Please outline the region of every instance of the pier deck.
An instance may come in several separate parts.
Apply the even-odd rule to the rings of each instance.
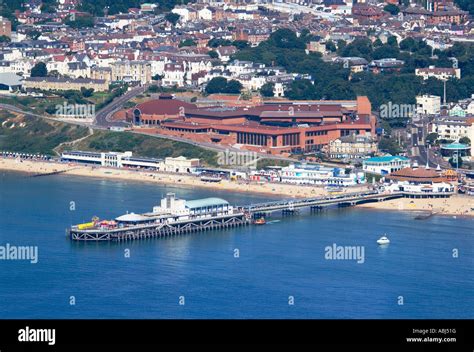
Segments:
[[[209,218],[203,218],[159,224],[151,224],[107,230],[96,229],[82,230],[75,229],[74,227],[69,230],[69,234],[72,240],[83,241],[115,241],[117,242],[129,240],[157,238],[183,234],[201,231],[230,228],[240,226],[248,225],[251,223],[250,218],[243,213],[236,213],[228,215]]]
[[[237,207],[238,211],[231,214],[216,216],[210,216],[172,222],[143,224],[134,226],[120,227],[112,229],[90,229],[80,230],[74,226],[68,230],[69,235],[72,240],[81,241],[122,241],[139,239],[156,238],[201,231],[230,228],[252,224],[252,218],[257,218],[276,211],[280,211],[284,214],[292,214],[303,208],[315,209],[319,210],[331,206],[345,207],[370,202],[385,201],[405,197],[449,197],[452,193],[436,193],[415,195],[406,192],[386,193],[380,193],[376,191],[366,191],[368,192],[349,193],[333,196],[299,199],[282,200]]]

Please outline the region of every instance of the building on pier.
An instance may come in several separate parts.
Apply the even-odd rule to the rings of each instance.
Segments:
[[[250,220],[249,216],[239,208],[233,208],[226,200],[218,198],[208,198],[188,201],[176,198],[175,194],[169,193],[161,201],[160,205],[154,207],[151,212],[141,214],[129,213],[119,216],[112,220],[101,220],[94,218],[92,222],[72,226],[69,230],[69,234],[72,240],[89,241],[117,241],[159,237],[201,231],[247,225]]]

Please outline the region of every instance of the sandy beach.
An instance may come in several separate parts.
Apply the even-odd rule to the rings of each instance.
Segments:
[[[449,198],[420,199],[402,198],[383,202],[369,203],[358,205],[360,207],[384,210],[417,211],[427,214],[431,212],[441,215],[466,216],[474,216],[474,197],[456,194]]]
[[[68,164],[53,162],[41,161],[21,160],[9,158],[0,158],[0,170],[7,170],[25,172],[36,174],[46,174],[60,171],[62,175],[73,175],[78,176],[125,180],[137,182],[148,182],[179,187],[195,187],[224,190],[236,192],[245,192],[281,196],[285,198],[298,198],[313,197],[327,194],[327,191],[321,186],[300,186],[288,184],[262,183],[253,182],[249,183],[234,181],[223,180],[219,183],[210,183],[201,181],[199,177],[185,174],[176,174],[155,172],[101,167],[76,164]],[[368,189],[366,186],[358,186],[345,189],[344,192],[355,192]]]
[[[322,186],[300,186],[288,184],[266,183],[251,183],[223,180],[219,183],[209,183],[201,181],[199,177],[183,174],[175,174],[91,166],[42,161],[22,160],[7,158],[0,158],[0,170],[7,170],[25,172],[35,174],[46,174],[56,172],[63,172],[62,175],[70,175],[111,179],[126,180],[134,182],[148,182],[179,187],[218,189],[235,192],[244,192],[278,196],[285,198],[300,198],[320,196],[329,193]],[[426,213],[431,212],[442,215],[469,216],[474,216],[474,197],[456,195],[449,198],[431,199],[415,199],[405,198],[392,200],[384,202],[370,203],[358,205],[360,207],[384,210],[416,211]],[[343,192],[354,192],[367,190],[367,185],[345,188]]]

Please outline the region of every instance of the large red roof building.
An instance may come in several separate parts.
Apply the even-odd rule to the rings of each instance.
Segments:
[[[134,128],[145,129],[149,132],[172,135],[197,141],[233,146],[264,153],[279,154],[316,151],[320,149],[331,141],[350,134],[375,134],[375,118],[371,112],[371,104],[367,97],[359,97],[355,100],[343,101],[270,101],[258,106],[240,107],[201,107],[163,95],[158,99],[140,104],[127,112],[127,120],[133,124]]]

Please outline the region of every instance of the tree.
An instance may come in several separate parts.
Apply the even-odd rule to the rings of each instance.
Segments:
[[[375,49],[373,53],[373,58],[376,59],[391,58],[395,58],[399,55],[399,51],[398,47],[395,47],[391,45],[386,44],[382,46]]]
[[[430,133],[426,136],[426,143],[433,144],[434,144],[436,140],[437,140],[439,136],[438,133],[434,132]]]
[[[265,83],[260,89],[260,94],[265,97],[273,97],[274,95],[274,84],[269,82],[270,83]]]
[[[310,100],[316,98],[316,89],[312,82],[308,80],[305,79],[301,80],[296,80],[292,82],[288,91],[287,95],[289,99],[296,100]]]
[[[205,89],[206,93],[210,94],[219,93],[225,92],[227,85],[227,79],[223,77],[216,77],[212,79],[211,79],[207,85]]]
[[[50,105],[46,107],[45,112],[46,112],[51,115],[56,114],[57,110],[56,106],[54,105]]]
[[[227,93],[232,94],[236,94],[240,93],[241,89],[242,89],[242,85],[239,81],[235,80],[230,80],[227,84],[224,92]]]
[[[94,89],[92,88],[86,89],[85,87],[81,87],[80,91],[81,91],[82,96],[86,98],[92,96],[94,92]]]
[[[387,4],[384,8],[383,7],[384,11],[388,12],[392,15],[398,15],[398,14],[400,11],[399,7],[393,4]]]
[[[214,38],[210,40],[209,39],[207,46],[211,48],[216,48],[222,46],[227,46],[232,45],[232,42],[230,40],[218,38]]]
[[[160,74],[156,74],[152,76],[152,80],[156,80],[157,81],[162,79],[162,76],[158,75]]]
[[[175,13],[170,12],[165,15],[165,19],[174,26],[176,25],[180,18],[180,15],[179,15]]]
[[[46,66],[46,64],[42,62],[39,62],[32,68],[31,73],[31,77],[46,77],[48,72]]]
[[[90,15],[78,16],[74,15],[74,17],[72,17],[72,16],[65,21],[66,22],[64,23],[73,28],[90,28],[94,26],[94,17]]]
[[[36,30],[34,30],[28,33],[28,37],[34,40],[36,40],[40,37],[42,33]]]
[[[401,152],[401,150],[395,138],[389,137],[384,137],[380,140],[379,145],[379,149],[386,152],[390,153],[392,155],[396,155]]]
[[[471,141],[470,138],[466,137],[463,137],[459,139],[459,143],[469,145],[471,145]]]
[[[11,40],[8,36],[4,35],[1,35],[0,38],[0,43],[7,43],[11,42]]]
[[[342,51],[346,46],[347,45],[346,41],[345,41],[341,39],[340,38],[337,42],[337,48],[338,52]]]
[[[373,42],[373,47],[375,48],[383,46],[383,42],[378,38]]]
[[[191,46],[196,46],[196,42],[192,39],[186,39],[182,41],[181,41],[178,46],[180,47]]]
[[[391,46],[398,47],[398,42],[396,37],[394,36],[389,36],[387,40],[387,44]]]
[[[231,45],[235,46],[237,49],[241,50],[249,46],[249,42],[244,40],[236,40],[231,43]]]
[[[212,50],[208,52],[208,55],[211,57],[209,58],[216,59],[219,57],[218,53],[214,50]]]
[[[331,100],[348,99],[355,99],[356,95],[353,90],[351,86],[350,82],[342,80],[335,80],[328,85],[324,91],[324,98]]]
[[[472,15],[474,15],[474,3],[471,1],[473,0],[455,0],[456,4],[462,9],[469,12]]]
[[[336,52],[337,49],[336,46],[333,41],[329,40],[330,41],[327,41],[325,46],[326,50],[333,52]]]
[[[451,166],[457,168],[462,167],[463,161],[463,159],[457,155],[455,155],[449,159],[449,162]]]
[[[305,49],[306,45],[303,40],[302,40],[296,36],[296,33],[291,30],[286,28],[282,28],[272,33],[269,38],[269,42],[273,45],[279,48],[294,49]]]
[[[399,46],[401,50],[408,51],[414,51],[415,48],[417,48],[417,42],[411,37],[407,37],[400,42]]]

